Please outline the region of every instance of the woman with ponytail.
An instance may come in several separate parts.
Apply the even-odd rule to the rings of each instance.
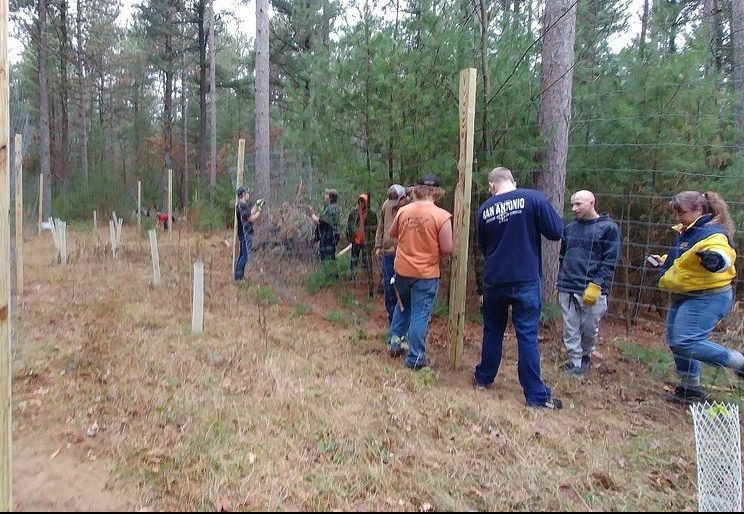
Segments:
[[[674,399],[686,403],[707,399],[707,394],[700,381],[700,362],[733,369],[740,377],[744,376],[744,355],[738,351],[727,348],[710,340],[711,333],[720,320],[727,315],[732,306],[733,296],[731,284],[736,275],[734,264],[736,254],[731,237],[734,228],[727,204],[718,193],[710,192],[702,194],[696,191],[686,191],[673,196],[668,206],[675,216],[678,223],[674,228],[679,234],[667,256],[651,256],[660,262],[659,288],[671,292],[671,301],[666,324],[667,340],[674,357],[679,382],[674,393]]]

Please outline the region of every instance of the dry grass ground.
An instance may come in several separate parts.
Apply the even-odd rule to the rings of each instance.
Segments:
[[[80,466],[107,480],[88,491],[100,508],[131,510],[345,510],[350,511],[519,510],[617,510],[628,511],[691,510],[696,508],[696,473],[692,420],[687,410],[662,400],[662,384],[641,362],[618,349],[629,340],[607,328],[602,341],[604,359],[588,378],[581,381],[564,378],[559,370],[562,359],[560,339],[548,334],[543,342],[543,375],[567,407],[559,413],[527,409],[517,380],[513,334],[509,333],[503,364],[493,390],[474,392],[469,381],[479,353],[480,326],[468,323],[463,369],[412,372],[384,352],[385,319],[380,295],[368,300],[364,288],[344,285],[310,296],[295,280],[313,268],[266,250],[251,261],[249,285],[233,285],[224,232],[206,236],[182,230],[171,237],[159,233],[162,286],[152,287],[148,241],[125,226],[119,258],[114,261],[105,245],[108,232],[68,228],[69,265],[56,265],[50,233],[26,238],[25,294],[15,310],[13,374],[13,425],[16,457],[42,452],[41,463],[52,477],[46,505],[76,510],[89,508],[88,504],[70,503],[71,483],[88,482]],[[191,335],[191,263],[199,256],[205,261],[205,334]],[[14,477],[16,508],[29,510],[38,505],[38,490],[27,487],[40,471],[16,465]],[[445,319],[434,318],[428,346],[441,363],[446,362]],[[660,333],[643,333],[631,341],[659,348]]]

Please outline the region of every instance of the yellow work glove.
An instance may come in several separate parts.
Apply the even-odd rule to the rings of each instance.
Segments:
[[[583,295],[582,302],[586,305],[594,305],[597,301],[601,293],[601,286],[595,283],[591,282],[587,285]]]

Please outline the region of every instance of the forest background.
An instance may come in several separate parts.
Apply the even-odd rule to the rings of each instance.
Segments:
[[[359,2],[273,0],[269,36],[269,120],[258,120],[255,93],[260,76],[255,64],[254,40],[243,32],[230,9],[212,13],[210,1],[149,0],[131,5],[132,22],[118,23],[121,6],[112,0],[22,0],[11,2],[11,17],[23,50],[11,69],[11,134],[23,134],[26,219],[37,219],[38,175],[45,175],[42,218],[89,219],[92,211],[130,213],[136,208],[137,181],[142,181],[144,206],[164,210],[168,168],[174,170],[174,212],[185,214],[197,230],[224,229],[231,225],[239,138],[247,141],[246,181],[273,206],[296,199],[300,182],[309,202],[319,207],[323,187],[338,187],[345,209],[353,208],[358,192],[371,192],[373,207],[379,207],[390,183],[410,184],[426,171],[440,174],[449,193],[444,207],[452,208],[458,153],[458,72],[470,66],[478,69],[473,201],[476,206],[486,195],[486,172],[498,164],[513,168],[520,185],[542,189],[567,218],[566,197],[577,188],[595,191],[599,207],[621,223],[626,243],[621,278],[625,285],[625,312],[633,308],[631,286],[643,288],[642,255],[671,242],[664,204],[671,193],[685,189],[718,190],[730,201],[739,226],[744,217],[736,192],[741,186],[744,133],[744,39],[742,3],[729,0],[601,0],[541,2],[532,0]],[[254,128],[263,122],[270,127],[269,147],[255,146]],[[569,65],[553,78],[542,67],[547,55]],[[267,170],[253,158],[263,152],[271,156]],[[545,124],[552,111],[556,124]]]

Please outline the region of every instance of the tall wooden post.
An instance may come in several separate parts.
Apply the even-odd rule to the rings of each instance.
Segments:
[[[22,176],[22,136],[16,133],[14,142],[15,160],[15,242],[16,264],[16,295],[23,295],[23,284],[24,280],[23,273],[23,199]]]
[[[169,240],[172,236],[172,226],[173,222],[172,203],[172,169],[168,169],[168,204],[167,208],[168,218],[168,228]]]
[[[38,210],[38,214],[37,235],[41,234],[42,225],[43,207],[43,201],[44,181],[43,174],[39,174],[39,193]]]
[[[0,0],[0,376],[0,510],[10,511],[12,506],[11,475],[11,368],[10,263],[10,225],[9,221],[10,197],[10,180],[8,152],[9,148],[9,89],[8,50],[8,0]]]
[[[460,71],[459,102],[459,124],[460,148],[458,166],[458,179],[455,191],[455,199],[453,219],[453,235],[454,249],[451,262],[451,272],[448,331],[450,350],[450,359],[452,366],[456,369],[462,365],[467,275],[468,249],[472,179],[476,82],[476,68],[469,68]]]
[[[238,158],[237,164],[236,185],[236,190],[243,185],[244,167],[245,139],[239,139]],[[234,215],[234,222],[232,248],[232,269],[234,272],[236,260],[237,224],[240,220],[237,220],[237,212]],[[235,203],[235,207],[237,207],[237,197],[236,195]]]
[[[137,185],[137,217],[138,235],[141,228],[141,181],[138,180]]]

